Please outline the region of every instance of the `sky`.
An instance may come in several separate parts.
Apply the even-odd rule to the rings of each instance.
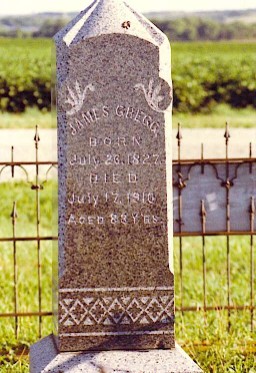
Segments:
[[[163,11],[187,11],[210,10],[232,10],[256,8],[256,1],[254,0],[196,0],[126,0],[133,8],[140,12]],[[93,0],[0,0],[0,15],[16,15],[37,13],[44,12],[77,12],[86,8]]]

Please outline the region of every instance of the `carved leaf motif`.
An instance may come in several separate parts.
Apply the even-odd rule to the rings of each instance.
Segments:
[[[152,77],[149,82],[148,88],[148,92],[144,85],[140,83],[135,85],[133,89],[137,90],[141,89],[143,92],[145,96],[147,102],[150,107],[154,110],[161,113],[165,112],[165,110],[163,110],[159,107],[159,103],[163,101],[164,100],[164,96],[159,94],[162,88],[162,87],[161,83],[157,85],[154,90],[154,80]]]
[[[76,81],[75,86],[75,91],[74,91],[69,87],[67,87],[67,88],[69,95],[65,103],[69,104],[72,108],[71,109],[67,111],[67,115],[71,116],[80,111],[82,107],[88,90],[93,91],[95,90],[94,85],[90,84],[86,86],[83,92],[82,93],[81,88],[78,81]]]

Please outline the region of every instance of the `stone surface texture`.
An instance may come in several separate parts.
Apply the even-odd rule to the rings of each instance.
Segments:
[[[169,350],[133,351],[111,351],[84,353],[63,353],[59,354],[54,343],[52,335],[35,344],[32,348],[30,360],[30,365],[31,373],[58,373],[63,372],[76,373],[80,372],[93,373],[180,373],[196,373],[203,372],[180,347],[176,345],[175,349]]]
[[[55,37],[57,56],[59,196],[59,252],[58,281],[55,285],[58,301],[55,311],[56,339],[59,351],[112,350],[118,349],[135,350],[166,348],[174,348],[174,300],[172,262],[172,240],[171,115],[172,97],[170,47],[167,38],[148,21],[122,1],[112,0],[98,0],[91,5]]]

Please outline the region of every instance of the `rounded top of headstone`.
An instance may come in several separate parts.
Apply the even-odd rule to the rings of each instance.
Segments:
[[[64,42],[68,46],[76,44],[85,39],[95,37],[106,34],[114,34],[112,33],[131,35],[144,39],[158,46],[162,45],[166,38],[166,36],[154,25],[142,15],[133,10],[127,3],[121,0],[95,0],[92,4],[83,11],[58,33],[54,36],[56,43]]]

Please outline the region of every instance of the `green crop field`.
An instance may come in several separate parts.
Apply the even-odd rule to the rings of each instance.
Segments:
[[[234,126],[253,127],[255,123],[256,93],[256,43],[220,42],[216,43],[210,42],[202,43],[172,43],[172,73],[174,88],[174,120],[185,122],[186,127],[221,127],[227,118],[234,120]],[[5,113],[21,113],[31,107],[39,108],[44,115],[36,118],[43,127],[51,127],[50,116],[46,114],[50,110],[51,72],[51,50],[52,42],[48,39],[0,39],[0,108],[3,112],[2,120],[0,124],[0,128],[16,127],[29,127],[34,126],[33,115],[38,115],[32,110],[28,111],[29,115],[25,116],[10,117]],[[188,114],[193,121],[189,120]]]
[[[231,311],[231,328],[227,332],[227,311],[220,311],[198,312],[176,312],[176,339],[195,360],[199,363],[206,373],[255,373],[255,333],[250,332],[250,310]],[[16,236],[36,236],[35,192],[26,182],[0,183],[0,201],[1,205],[0,224],[0,237],[12,237],[11,215],[13,199],[17,204],[17,211]],[[37,342],[38,321],[37,317],[20,317],[19,322],[19,335],[16,341],[14,334],[14,318],[0,318],[0,372],[28,372],[28,349],[31,343]],[[18,282],[17,286],[18,298],[18,312],[36,311],[38,307],[37,266],[37,247],[36,242],[17,242],[16,248],[18,271]],[[207,305],[212,306],[226,304],[227,298],[226,271],[226,238],[220,237],[216,238],[206,237],[206,259],[207,275],[206,279],[207,293]],[[183,242],[183,285],[184,289],[183,306],[203,306],[202,238],[185,238]],[[250,305],[250,237],[232,237],[230,241],[231,275],[231,299],[233,305]],[[0,243],[0,313],[13,312],[13,242]],[[51,311],[51,242],[41,242],[42,278],[42,311]],[[41,226],[40,233],[46,236],[52,235],[52,196],[56,191],[56,181],[51,181],[44,185],[44,189],[40,191],[41,211]],[[174,247],[176,290],[176,306],[180,307],[181,303],[179,269],[179,240],[174,238]],[[50,334],[52,329],[51,317],[43,317],[42,331],[44,336]]]
[[[1,56],[0,63],[0,108],[5,111],[16,112],[23,112],[27,106],[36,106],[41,109],[47,110],[50,106],[51,74],[51,42],[48,40],[36,39],[32,40],[0,39],[0,52]]]
[[[211,105],[218,103],[226,103],[235,108],[242,108],[250,105],[256,107],[256,72],[254,66],[256,62],[256,43],[212,43],[195,43],[173,44],[173,68],[174,92],[176,109],[181,112],[192,111],[206,111],[211,109]]]

